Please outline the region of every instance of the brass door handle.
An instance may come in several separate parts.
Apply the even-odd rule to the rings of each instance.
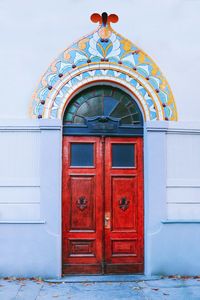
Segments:
[[[110,228],[110,213],[106,213],[105,216],[105,228]]]

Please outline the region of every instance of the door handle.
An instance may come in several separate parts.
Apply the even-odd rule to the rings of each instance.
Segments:
[[[110,228],[110,213],[106,212],[108,213],[105,213],[105,221],[104,219],[105,223],[105,228]]]

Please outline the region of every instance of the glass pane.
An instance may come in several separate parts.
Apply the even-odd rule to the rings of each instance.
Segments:
[[[76,98],[76,102],[80,105],[87,100],[87,98],[83,96],[80,96],[80,98],[79,96],[77,100]]]
[[[64,118],[64,122],[72,122],[73,118],[73,114],[69,113],[65,114]]]
[[[123,103],[119,102],[119,103],[111,114],[112,117],[120,118],[121,117],[130,113],[129,112],[128,110]]]
[[[110,114],[114,109],[118,102],[117,100],[111,97],[109,97],[105,96],[104,99],[104,114],[105,116],[109,116]]]
[[[83,116],[87,116],[88,114],[89,107],[87,103],[88,102],[84,102],[78,109],[77,111],[77,115]]]
[[[112,144],[112,167],[134,167],[134,144]]]
[[[103,114],[103,97],[94,97],[96,98],[92,98],[87,101],[89,107],[88,111],[87,116],[90,117],[98,116]]]
[[[79,167],[88,166],[93,166],[94,164],[94,157],[93,144],[91,143],[72,143],[71,146],[71,166],[81,166]]]
[[[74,119],[74,123],[81,124],[85,124],[85,119],[83,117],[75,116]]]
[[[121,119],[121,124],[124,125],[128,124],[132,124],[132,120],[131,116],[127,116]]]
[[[113,87],[109,86],[103,86],[104,94],[104,96],[112,96],[113,92]]]

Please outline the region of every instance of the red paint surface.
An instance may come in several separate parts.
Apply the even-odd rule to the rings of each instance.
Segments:
[[[63,274],[84,274],[107,273],[143,273],[143,251],[144,253],[143,228],[143,142],[141,137],[134,138],[94,137],[65,137],[63,139],[63,187],[62,191],[63,195],[62,217],[63,247]],[[94,143],[94,167],[70,167],[70,143]],[[135,167],[131,168],[113,168],[111,164],[112,160],[112,153],[111,149],[112,143],[130,143],[135,145]],[[126,198],[127,203],[120,202],[121,198]]]

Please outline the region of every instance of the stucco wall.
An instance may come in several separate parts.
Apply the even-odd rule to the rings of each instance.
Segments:
[[[200,177],[199,173],[200,167],[200,158],[199,154],[200,144],[200,134],[199,130],[194,131],[188,128],[188,123],[187,125],[187,130],[185,127],[185,131],[182,131],[183,128],[179,127],[179,130],[175,129],[171,131],[168,131],[167,138],[167,210],[169,219],[191,219],[195,220],[200,218]]]
[[[52,277],[61,275],[61,150],[62,144],[61,123],[54,120],[41,121],[37,120],[9,121],[9,126],[3,126],[0,121],[0,135],[2,142],[1,146],[0,197],[0,276],[23,276],[28,277],[35,276]]]
[[[105,11],[118,14],[120,21],[112,27],[135,43],[145,51],[156,61],[168,80],[172,88],[178,108],[179,120],[190,121],[199,120],[200,103],[198,99],[198,84],[200,61],[199,57],[200,43],[198,37],[200,33],[200,22],[199,15],[200,1],[178,0],[171,0],[165,1],[155,0],[127,1],[123,2],[119,0],[101,1],[84,1],[62,0],[58,2],[51,0],[37,1],[28,1],[20,0],[16,2],[10,0],[1,2],[0,7],[1,29],[1,38],[0,59],[1,71],[0,75],[1,89],[0,103],[2,108],[0,114],[0,118],[28,118],[28,105],[39,78],[58,54],[75,40],[95,29],[97,24],[92,24],[89,18],[92,13]]]
[[[34,131],[30,132],[21,130],[15,131],[10,130],[0,131],[1,150],[0,161],[1,168],[0,169],[0,220],[31,220],[40,218],[40,152],[37,150],[40,149],[40,131]]]

